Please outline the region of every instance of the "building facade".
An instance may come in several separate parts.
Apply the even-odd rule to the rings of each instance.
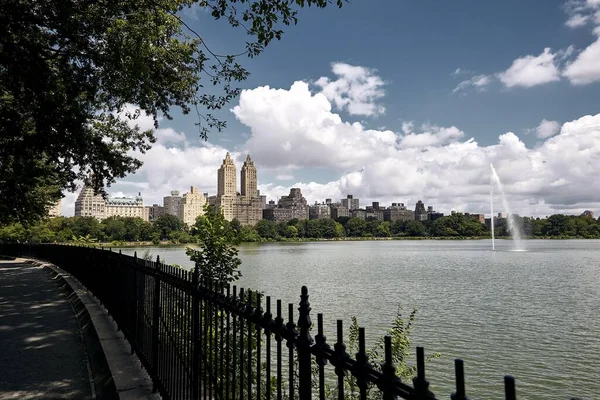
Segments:
[[[331,218],[331,212],[330,207],[326,204],[316,204],[309,206],[309,219],[318,219]]]
[[[390,208],[383,211],[383,220],[391,222],[400,221],[408,221],[415,220],[415,213],[411,210],[395,208]]]
[[[422,221],[427,221],[427,212],[424,203],[420,200],[419,199],[415,206],[414,217],[415,215],[415,220]]]
[[[178,215],[179,217],[186,225],[190,226],[194,225],[198,216],[204,215],[204,206],[206,205],[207,201],[206,197],[201,193],[200,193],[196,187],[192,186],[190,189],[190,192],[186,193],[181,199]]]
[[[345,207],[349,210],[355,210],[360,208],[359,205],[359,199],[355,199],[354,200],[353,195],[349,194],[346,199],[341,199],[341,205]]]
[[[249,225],[254,226],[262,219],[263,215],[262,203],[260,197],[237,196],[236,201],[234,206],[234,210],[235,218],[239,221],[241,225]]]
[[[350,211],[347,207],[340,204],[341,205],[337,205],[330,207],[331,217],[332,219],[336,220],[342,217],[349,217],[351,216]]]
[[[290,219],[309,219],[309,209],[307,201],[303,196],[300,188],[291,188],[288,196],[282,196],[278,203],[278,208],[288,209],[292,211],[292,216]]]
[[[266,219],[277,222],[285,222],[290,221],[293,217],[293,210],[284,208],[268,208],[263,210],[263,218]]]
[[[62,215],[62,199],[60,199],[50,207],[48,211],[48,216],[52,218],[53,217],[58,217]]]
[[[236,196],[236,168],[234,163],[230,156],[229,152],[227,152],[222,164],[218,171],[218,175],[217,196]]]
[[[106,203],[103,197],[99,194],[95,194],[93,189],[88,186],[84,186],[80,192],[75,203],[75,210],[74,215],[77,217],[94,217],[100,220],[105,219],[105,213]]]
[[[182,197],[180,195],[180,191],[171,191],[170,196],[165,196],[163,199],[163,205],[165,214],[177,216],[179,215],[179,210]]]
[[[149,221],[152,222],[157,219],[161,216],[166,214],[165,209],[166,208],[157,204],[153,204],[152,206],[146,206],[147,210],[148,208],[148,213]]]
[[[104,218],[109,218],[114,216],[125,217],[140,218],[146,221],[149,221],[149,211],[143,204],[143,200],[140,192],[135,198],[127,197],[118,197],[106,199],[105,212]]]
[[[143,200],[140,192],[135,198],[129,197],[118,197],[105,199],[100,195],[95,194],[92,187],[84,186],[79,194],[75,204],[75,216],[84,217],[94,217],[101,220],[114,216],[140,218],[146,221],[149,221],[149,209],[143,205]]]
[[[240,177],[241,188],[240,192],[241,196],[245,196],[250,198],[254,198],[259,197],[259,193],[257,187],[257,171],[253,161],[251,159],[249,153],[242,167]]]
[[[262,218],[263,202],[266,198],[262,199],[257,188],[258,183],[257,170],[249,154],[241,169],[240,175],[241,191],[237,194],[236,173],[236,167],[228,152],[221,166],[218,171],[217,194],[214,198],[209,198],[209,204],[213,204],[220,209],[223,214],[225,219],[229,221],[236,219],[243,225],[256,225]]]

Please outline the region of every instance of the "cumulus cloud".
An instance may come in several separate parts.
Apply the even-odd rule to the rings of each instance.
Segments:
[[[447,144],[456,141],[464,136],[464,132],[454,126],[448,128],[440,127],[433,125],[424,124],[422,127],[422,132],[418,133],[405,133],[405,135],[401,137],[398,147],[402,149],[411,148],[420,148],[432,146],[438,146]]]
[[[583,85],[595,82],[600,80],[600,0],[571,0],[567,2],[566,8],[569,18],[566,23],[570,28],[577,28],[585,26],[590,22],[594,25],[593,32],[597,37],[596,40],[579,53],[575,59],[567,63],[562,73],[573,85]]]
[[[578,28],[584,26],[588,23],[591,18],[591,16],[589,15],[585,15],[577,13],[569,17],[565,24],[569,27],[572,28]]]
[[[331,104],[323,93],[312,94],[307,83],[297,80],[289,90],[271,88],[266,86],[250,90],[245,90],[241,93],[238,105],[231,110],[239,121],[250,128],[251,136],[244,147],[265,166],[273,168],[285,165],[294,168],[306,166],[333,168],[352,168],[381,151],[395,146],[399,136],[389,130],[383,131],[367,129],[361,124],[357,122],[352,123],[343,121],[339,114],[333,113]]]
[[[560,76],[559,70],[555,63],[555,54],[551,52],[551,48],[545,48],[543,52],[537,56],[529,55],[515,59],[507,70],[498,74],[498,77],[505,86],[509,88],[517,86],[527,87],[531,87],[559,80]]]
[[[559,132],[560,128],[560,124],[556,121],[550,121],[543,119],[540,124],[535,130],[536,134],[536,137],[544,139],[553,136]]]
[[[344,121],[332,111],[330,103],[319,94],[312,94],[304,82],[295,82],[289,90],[264,87],[244,91],[233,111],[239,120],[250,128],[252,134],[245,147],[259,162],[272,168],[324,167],[339,173],[339,179],[326,183],[296,182],[311,203],[352,193],[365,201],[379,200],[383,203],[397,201],[412,205],[421,198],[442,211],[457,210],[483,212],[487,210],[489,187],[489,163],[495,165],[516,210],[523,214],[543,215],[564,210],[577,210],[577,205],[599,205],[588,178],[600,171],[600,115],[584,117],[566,124],[557,132],[558,122],[542,121],[538,132],[546,137],[556,134],[535,148],[529,148],[512,132],[499,135],[497,143],[489,146],[481,146],[457,127],[440,127],[433,125],[423,125],[416,129],[413,124],[404,121],[401,132],[368,130],[359,124]],[[289,192],[289,186],[266,184],[260,189],[273,198]],[[284,147],[290,150],[288,154],[281,154]]]
[[[376,70],[360,66],[354,66],[344,63],[332,63],[332,72],[338,77],[334,81],[327,77],[321,77],[314,84],[321,89],[323,95],[335,105],[338,109],[347,111],[351,115],[372,116],[383,114],[386,109],[382,106],[375,103],[385,94],[383,87],[386,83],[376,74]]]
[[[469,88],[473,87],[481,89],[481,90],[491,82],[490,76],[484,75],[476,75],[470,79],[464,80],[457,85],[455,89],[453,89],[453,93],[461,92]]]
[[[567,65],[563,73],[564,76],[569,79],[572,84],[577,85],[581,85],[588,84],[593,82],[600,81],[600,37],[580,53],[575,60]]]

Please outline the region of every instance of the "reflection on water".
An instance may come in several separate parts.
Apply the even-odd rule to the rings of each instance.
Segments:
[[[529,399],[597,398],[600,388],[600,336],[599,332],[600,288],[600,241],[527,241],[527,252],[513,252],[511,240],[496,240],[496,251],[491,251],[491,240],[476,241],[383,241],[253,244],[240,246],[240,256],[243,260],[241,286],[260,290],[273,297],[298,305],[301,285],[308,285],[313,313],[324,312],[327,337],[335,338],[334,321],[339,318],[349,323],[351,315],[356,315],[372,341],[389,327],[399,304],[408,312],[415,306],[419,308],[412,344],[424,345],[426,352],[441,352],[443,357],[432,362],[427,368],[433,391],[443,398],[452,392],[454,357],[464,358],[468,392],[471,398],[502,399],[502,375],[510,373],[516,377],[519,397]],[[170,263],[192,267],[182,247],[150,248],[154,256],[159,255]],[[133,253],[133,249],[122,249],[126,253]],[[146,249],[137,249],[139,255]]]

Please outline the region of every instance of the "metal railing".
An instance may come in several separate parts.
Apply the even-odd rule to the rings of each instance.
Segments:
[[[384,362],[378,366],[369,361],[366,350],[364,328],[359,329],[357,354],[353,357],[346,353],[342,320],[337,320],[337,341],[331,347],[323,333],[323,314],[317,314],[316,335],[311,337],[312,325],[308,289],[302,286],[297,319],[293,318],[295,305],[289,303],[286,317],[280,299],[273,303],[270,297],[234,286],[218,286],[200,276],[197,270],[189,271],[161,263],[158,257],[156,262],[141,259],[102,249],[59,245],[0,245],[0,254],[37,258],[51,262],[74,276],[104,305],[152,378],[155,389],[166,399],[341,399],[435,399],[425,375],[425,357],[423,348],[417,347],[417,373],[410,386],[396,375],[392,354],[392,339],[386,335],[384,342]],[[454,400],[466,400],[463,363],[459,358],[455,361],[456,389],[450,397]],[[505,375],[505,399],[516,399],[514,379]]]

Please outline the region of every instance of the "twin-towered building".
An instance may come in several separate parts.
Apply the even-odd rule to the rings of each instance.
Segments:
[[[152,221],[165,214],[170,214],[178,217],[189,226],[194,224],[197,217],[204,214],[204,206],[208,203],[221,209],[225,218],[229,221],[236,219],[243,225],[255,225],[262,217],[263,206],[266,202],[266,198],[260,194],[257,188],[257,170],[249,154],[242,167],[240,177],[241,189],[237,192],[236,166],[228,152],[217,174],[217,195],[209,197],[207,193],[201,193],[195,186],[190,187],[190,191],[181,196],[179,191],[172,191],[169,196],[163,197],[163,207],[156,204],[149,206],[144,206],[141,194],[134,198],[121,197],[105,199],[100,195],[94,193],[92,187],[84,186],[79,195],[75,205],[75,216],[90,216],[102,220],[111,216],[132,217],[138,217],[148,221]]]
[[[241,186],[239,193],[237,190],[236,167],[228,152],[221,166],[218,171],[217,194],[216,196],[209,198],[209,203],[219,208],[223,213],[225,219],[229,221],[236,219],[243,225],[256,225],[262,217],[262,210],[264,201],[261,197],[257,187],[258,182],[257,177],[257,170],[249,154],[241,168],[240,179]]]

